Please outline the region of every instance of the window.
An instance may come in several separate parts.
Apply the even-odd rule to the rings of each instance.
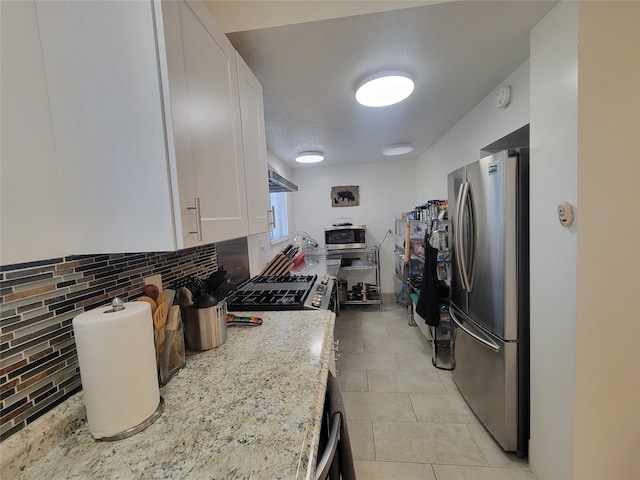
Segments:
[[[275,192],[270,194],[270,200],[271,206],[274,210],[275,227],[271,227],[269,233],[270,243],[272,244],[281,242],[287,240],[289,235],[288,228],[287,200],[286,196],[286,192]]]

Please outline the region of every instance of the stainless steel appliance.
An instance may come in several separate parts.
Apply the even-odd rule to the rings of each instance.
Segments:
[[[334,280],[327,275],[320,276],[316,275],[280,275],[276,276],[256,276],[239,286],[227,300],[227,310],[232,311],[296,310],[309,309],[334,309],[337,302],[337,293],[334,287]]]
[[[526,453],[529,430],[529,337],[528,150],[498,152],[448,174],[449,215],[452,238],[452,273],[450,314],[454,322],[454,380],[466,401],[497,442],[507,451],[515,451],[523,457]]]
[[[325,228],[325,246],[327,250],[333,250],[355,248],[366,248],[366,225],[341,225]]]

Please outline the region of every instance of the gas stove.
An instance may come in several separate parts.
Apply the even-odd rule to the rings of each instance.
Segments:
[[[320,277],[316,275],[279,275],[277,276],[256,276],[241,284],[227,299],[227,307],[228,311],[267,310],[292,310],[315,309],[331,309],[334,302],[334,281],[327,274]]]

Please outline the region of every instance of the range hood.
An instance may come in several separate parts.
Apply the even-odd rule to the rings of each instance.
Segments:
[[[272,170],[268,170],[269,191],[270,193],[277,192],[291,192],[298,191],[298,187],[294,184],[283,177],[276,172]]]

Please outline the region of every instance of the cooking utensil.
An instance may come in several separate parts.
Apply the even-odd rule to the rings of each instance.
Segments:
[[[171,289],[168,289],[164,290],[166,293],[166,302],[168,306],[169,311],[174,304],[175,296],[175,290]]]
[[[176,292],[175,297],[175,303],[181,306],[185,307],[189,307],[193,305],[193,297],[192,293],[188,288],[184,287],[179,287]]]
[[[153,316],[153,320],[154,326],[157,330],[161,330],[165,326],[167,318],[168,312],[168,305],[165,303],[161,303],[157,308]]]
[[[171,355],[174,348],[174,336],[179,324],[180,316],[180,307],[176,305],[170,308],[166,324],[165,333],[166,336],[165,341],[165,347],[162,351],[160,364],[163,372],[168,372],[169,368]]]
[[[259,317],[255,316],[237,316],[228,312],[227,317],[227,325],[255,326],[259,326],[263,323],[263,319]]]
[[[146,296],[142,296],[137,299],[137,301],[141,301],[146,302],[150,305],[152,315],[154,314],[157,308],[157,305],[155,301],[150,297]]]
[[[152,298],[156,302],[159,294],[159,290],[158,286],[153,284],[148,284],[150,285],[145,285],[143,289],[146,296]]]
[[[156,309],[153,315],[154,333],[154,338],[156,350],[156,365],[160,366],[159,365],[160,354],[165,347],[165,332],[164,328],[166,321],[168,311],[168,307],[166,303],[161,303]]]
[[[215,294],[216,289],[226,280],[228,272],[223,269],[219,269],[218,271],[212,273],[205,281],[206,291],[211,294]]]
[[[167,292],[168,291],[164,290],[160,292],[157,297],[156,302],[159,305],[165,303],[167,303]]]
[[[193,308],[199,309],[211,307],[216,305],[220,302],[216,297],[210,294],[205,294],[195,299],[193,303]]]

